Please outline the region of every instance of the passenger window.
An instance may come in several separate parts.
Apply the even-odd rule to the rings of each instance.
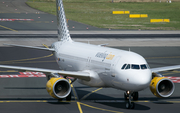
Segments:
[[[124,69],[127,64],[124,64],[121,69]]]
[[[141,69],[147,69],[147,67],[144,63],[142,66],[141,64]]]
[[[128,64],[125,69],[130,69],[130,64]]]
[[[140,66],[138,65],[132,64],[131,67],[133,69],[140,69]]]

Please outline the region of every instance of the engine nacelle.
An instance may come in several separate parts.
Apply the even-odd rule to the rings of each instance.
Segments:
[[[173,82],[169,79],[165,77],[154,77],[151,81],[150,85],[150,89],[153,94],[158,97],[162,98],[171,96],[173,94],[175,87]]]
[[[52,78],[47,82],[46,87],[46,89],[49,94],[50,95],[55,98],[57,99],[61,99],[66,97],[70,94],[71,90],[71,86],[69,82],[67,82],[69,81],[63,78]]]

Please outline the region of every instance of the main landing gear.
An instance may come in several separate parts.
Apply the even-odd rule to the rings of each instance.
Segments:
[[[127,91],[124,93],[124,97],[127,102],[126,104],[126,108],[129,109],[134,109],[135,107],[135,106],[134,102],[131,102],[132,97],[134,101],[135,100],[138,100],[138,92],[133,92]]]
[[[64,78],[68,80],[70,83],[71,84],[77,80],[76,78],[74,79],[70,79],[65,76]],[[67,101],[71,101],[72,92],[72,90],[66,98],[65,96],[66,100]],[[64,98],[57,100],[61,102],[63,99]]]
[[[72,93],[70,91],[70,94],[66,97],[66,101],[71,101],[71,97]],[[60,102],[64,99],[62,98],[57,100],[59,101],[57,102]]]

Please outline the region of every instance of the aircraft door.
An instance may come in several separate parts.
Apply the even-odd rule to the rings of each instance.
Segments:
[[[88,57],[86,63],[86,69],[90,69],[91,57]]]
[[[116,66],[120,59],[120,56],[116,57],[115,58],[112,62],[111,65],[111,77],[115,77],[116,75],[115,70]]]

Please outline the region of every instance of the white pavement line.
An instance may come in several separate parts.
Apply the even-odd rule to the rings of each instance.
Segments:
[[[180,31],[179,30],[175,31],[129,31],[117,30],[115,31],[70,31],[70,34],[129,34],[127,35],[136,34],[180,34]],[[20,31],[17,33],[15,33],[11,31],[0,31],[0,34],[57,34],[57,31]]]

